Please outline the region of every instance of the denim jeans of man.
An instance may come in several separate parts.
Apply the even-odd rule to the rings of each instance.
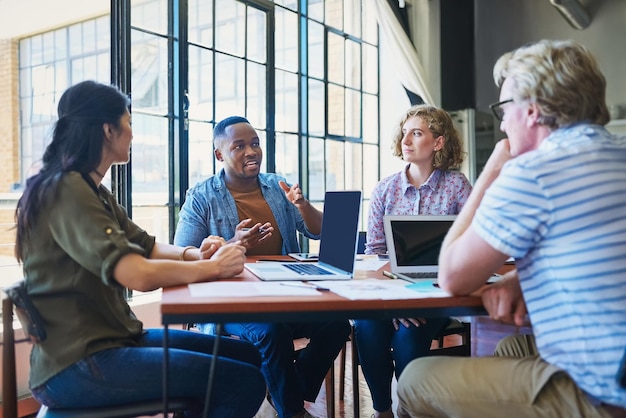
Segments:
[[[292,418],[304,409],[304,400],[314,402],[327,372],[345,343],[350,332],[350,327],[347,321],[329,322],[281,323],[232,323],[223,325],[225,333],[235,335],[254,344],[261,354],[262,360],[261,370],[265,378],[275,408],[280,418]],[[293,340],[302,337],[310,338],[310,343],[295,356]]]
[[[42,385],[32,390],[34,397],[41,403],[50,407],[74,408],[104,406],[162,398],[163,330],[151,329],[146,331],[136,346],[103,350],[87,357],[62,371]],[[250,344],[243,341],[221,338],[209,413],[210,417],[223,418],[227,417],[240,418],[254,416],[264,399],[266,391],[264,379],[259,369],[261,360],[257,350]],[[169,330],[169,396],[196,400],[196,407],[189,413],[190,417],[200,416],[203,410],[210,367],[211,355],[215,337],[189,331]]]
[[[373,406],[376,411],[383,412],[388,410],[392,405],[391,385],[394,371],[397,379],[410,361],[428,354],[433,339],[442,328],[449,322],[449,318],[428,318],[426,322],[418,327],[412,325],[408,328],[401,324],[396,332],[391,320],[355,320],[355,335],[361,367],[372,397]]]

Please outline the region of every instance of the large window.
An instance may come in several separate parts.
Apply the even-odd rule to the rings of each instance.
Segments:
[[[2,225],[7,226],[0,242],[0,255],[8,260],[13,256],[13,234],[10,230],[15,203],[27,177],[39,169],[39,162],[50,137],[50,127],[55,118],[57,101],[66,87],[88,78],[110,83],[118,73],[129,73],[134,135],[131,159],[124,175],[108,174],[106,183],[119,195],[128,190],[127,198],[123,200],[136,222],[163,241],[172,239],[177,213],[186,188],[216,173],[221,167],[213,157],[212,130],[216,121],[233,114],[246,116],[259,132],[264,150],[264,170],[282,174],[290,183],[299,182],[310,200],[321,209],[326,190],[356,189],[364,191],[363,219],[367,214],[369,195],[379,177],[379,97],[378,28],[366,0],[187,0],[126,0],[116,3],[121,15],[128,16],[126,31],[112,33],[112,14],[98,1],[82,4],[40,24],[45,30],[27,29],[27,36],[16,31],[12,38],[0,41],[7,70],[13,76],[0,80],[0,89],[14,93],[4,98],[14,107],[3,115],[3,126],[14,125],[7,142],[15,169],[2,171],[3,192]],[[129,47],[124,57],[112,53],[111,41],[116,41],[125,37]]]
[[[19,43],[19,82],[20,146],[20,182],[16,182],[15,188],[19,189],[23,184],[23,179],[37,172],[43,152],[49,141],[51,124],[56,118],[56,105],[60,96],[67,87],[78,82],[89,79],[105,82],[110,82],[110,28],[108,15],[22,39]]]

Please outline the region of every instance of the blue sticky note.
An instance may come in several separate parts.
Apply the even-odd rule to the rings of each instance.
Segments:
[[[438,290],[439,290],[435,285],[435,280],[419,280],[421,281],[417,282],[406,285],[407,288],[418,292],[432,292]]]

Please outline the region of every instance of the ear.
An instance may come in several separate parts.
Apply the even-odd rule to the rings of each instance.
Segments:
[[[527,120],[526,126],[531,127],[535,125],[540,124],[542,118],[540,110],[536,103],[532,103],[528,105],[527,114]]]
[[[114,131],[112,125],[108,123],[104,123],[103,126],[103,131],[105,139],[111,141],[114,137]]]
[[[443,147],[445,143],[445,138],[441,135],[435,139],[435,144],[434,151],[440,151]]]
[[[223,157],[221,152],[220,149],[215,149],[214,152],[215,157],[218,161],[223,162]]]

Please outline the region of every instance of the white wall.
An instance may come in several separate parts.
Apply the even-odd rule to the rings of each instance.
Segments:
[[[476,32],[477,100],[478,108],[487,109],[489,104],[497,100],[498,92],[493,82],[491,70],[496,59],[503,53],[526,43],[543,39],[571,39],[581,43],[590,49],[596,58],[607,80],[607,104],[612,105],[617,104],[626,105],[626,48],[624,44],[626,37],[626,0],[582,0],[593,18],[590,26],[583,30],[574,29],[547,0],[476,0]]]
[[[392,156],[392,150],[391,150],[393,130],[403,114],[410,106],[410,102],[400,81],[396,76],[393,61],[388,51],[383,48],[384,41],[381,38],[380,59],[380,158],[380,178],[383,178],[393,173],[398,171],[404,166],[404,162],[397,157]]]

